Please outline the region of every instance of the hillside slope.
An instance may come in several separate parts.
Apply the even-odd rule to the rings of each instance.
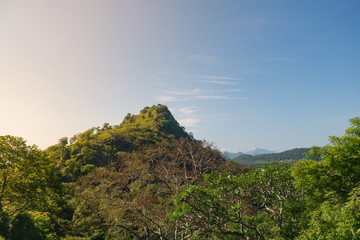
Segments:
[[[175,119],[167,107],[161,104],[150,107],[146,107],[137,115],[128,114],[121,124],[113,126],[105,123],[102,128],[98,127],[94,127],[76,135],[69,139],[65,137],[59,140],[59,143],[48,148],[46,151],[49,157],[56,161],[64,177],[71,181],[93,170],[95,167],[104,166],[114,161],[124,154],[133,152],[149,144],[154,144],[175,139],[185,138],[192,139],[179,124]]]
[[[215,171],[227,171],[231,173],[243,173],[248,169],[235,164],[228,164],[222,154],[205,141],[199,141],[188,135],[175,119],[167,107],[162,104],[150,107],[146,107],[137,115],[128,114],[119,125],[112,126],[105,124],[101,127],[94,127],[69,139],[65,137],[59,140],[59,144],[49,147],[46,151],[48,158],[56,163],[56,168],[66,191],[66,200],[57,219],[65,226],[61,236],[70,236],[76,239],[159,239],[158,235],[165,239],[172,239],[176,222],[170,216],[174,203],[174,197],[189,186],[201,183],[205,174]],[[154,235],[159,228],[163,229],[160,234]]]

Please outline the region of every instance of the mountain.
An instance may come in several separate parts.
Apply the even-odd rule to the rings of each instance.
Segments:
[[[256,147],[252,150],[244,153],[243,152],[239,152],[235,153],[231,152],[225,152],[227,159],[233,159],[238,157],[242,155],[252,155],[252,156],[264,154],[276,153],[276,152],[265,149],[257,148]]]
[[[244,154],[243,152],[231,153],[233,152],[225,152],[225,154],[228,160],[229,159],[233,159]]]
[[[169,218],[174,208],[174,197],[191,185],[197,185],[201,183],[205,174],[217,171],[222,171],[242,175],[248,168],[235,164],[229,164],[219,151],[207,142],[195,139],[186,133],[173,116],[167,107],[162,104],[150,107],[145,107],[138,115],[127,114],[124,119],[119,125],[111,126],[105,123],[102,127],[93,127],[70,138],[61,138],[58,143],[46,149],[47,158],[57,167],[50,174],[63,182],[66,189],[63,199],[59,197],[49,200],[50,196],[39,196],[35,193],[35,199],[45,199],[50,203],[41,205],[39,209],[54,210],[59,217],[55,220],[43,220],[48,226],[62,224],[60,230],[65,229],[61,234],[72,239],[158,239],[172,239],[174,221]],[[172,229],[160,235],[150,235],[149,231],[155,232],[159,229]],[[29,185],[31,189],[26,189],[26,197],[31,196],[27,192],[33,192],[33,185]],[[50,219],[54,215],[40,215]],[[55,235],[51,235],[51,239],[61,239]],[[51,196],[56,195],[51,191],[45,192]],[[46,239],[41,236],[30,239]],[[26,187],[20,187],[21,192]],[[40,159],[44,156],[39,153]],[[29,200],[24,198],[25,203]]]
[[[183,137],[189,138],[189,136],[185,131],[183,127],[181,127],[167,107],[167,106],[159,104],[151,107],[146,107],[137,115],[133,115],[129,113],[126,115],[123,121],[120,125],[114,127],[112,132],[118,133],[125,137],[128,141],[138,146],[141,146],[146,143],[153,143],[158,142],[163,140],[176,139]]]
[[[305,158],[305,153],[309,152],[311,148],[294,148],[296,149],[289,150],[279,153],[264,154],[258,155],[254,155],[245,154],[231,160],[242,165],[255,167],[256,168],[261,167],[267,164],[270,164],[275,161],[282,162],[282,163],[291,165],[298,160],[301,159]]]
[[[192,140],[193,138],[187,134],[175,119],[167,107],[167,106],[158,104],[151,107],[146,107],[137,115],[127,114],[121,124],[112,126],[106,123],[101,127],[94,127],[76,135],[69,139],[66,137],[60,139],[58,144],[49,147],[45,150],[49,157],[57,162],[61,169],[61,173],[67,181],[72,181],[82,175],[86,175],[90,171],[96,167],[101,167],[115,161],[121,156],[134,152],[150,144],[158,144],[164,141],[169,141],[182,138]]]
[[[272,151],[265,149],[255,147],[253,150],[246,152],[244,153],[246,154],[254,156],[257,155],[268,154],[277,153],[274,151]]]

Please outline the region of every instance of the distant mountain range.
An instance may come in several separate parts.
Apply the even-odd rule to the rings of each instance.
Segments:
[[[265,149],[255,147],[255,148],[250,151],[244,152],[239,152],[235,153],[231,152],[226,152],[226,155],[228,159],[233,159],[238,157],[242,155],[249,155],[253,156],[257,155],[266,154],[276,153],[277,152]]]
[[[245,152],[245,154],[254,156],[257,155],[268,154],[275,153],[277,152],[265,149],[255,147],[253,150]]]
[[[233,153],[231,152],[225,152],[226,158],[229,159],[233,159],[242,155],[244,155],[244,153],[242,152]]]
[[[238,156],[234,158],[230,158],[230,156],[228,153],[228,158],[232,161],[233,161],[242,165],[256,167],[254,168],[260,167],[267,164],[270,164],[275,161],[290,165],[299,160],[305,158],[305,153],[309,152],[311,148],[294,148],[296,149],[289,150],[279,153],[272,153],[256,155],[244,154]],[[251,151],[249,152],[253,152],[255,151]]]

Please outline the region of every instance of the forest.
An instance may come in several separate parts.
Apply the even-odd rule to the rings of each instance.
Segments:
[[[119,125],[112,126],[106,123],[101,127],[95,127],[69,138],[60,138],[57,144],[41,150],[36,146],[29,146],[23,138],[12,136],[0,136],[0,235],[2,239],[43,240],[103,240],[114,239],[161,240],[210,239],[219,240],[242,239],[248,240],[281,239],[360,239],[360,117],[350,119],[350,125],[343,136],[331,136],[327,145],[323,147],[313,147],[304,157],[291,165],[275,162],[254,168],[228,160],[209,142],[197,140],[180,126],[167,107],[161,104],[145,108],[137,115],[128,114]]]

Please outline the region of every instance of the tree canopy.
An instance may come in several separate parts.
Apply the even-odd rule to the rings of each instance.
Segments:
[[[23,138],[10,136],[0,136],[0,211],[6,211],[10,213],[14,213],[20,210],[28,208],[37,209],[46,209],[50,203],[49,200],[52,197],[56,197],[62,190],[55,166],[51,160],[45,156],[45,154],[35,146],[28,146]]]

